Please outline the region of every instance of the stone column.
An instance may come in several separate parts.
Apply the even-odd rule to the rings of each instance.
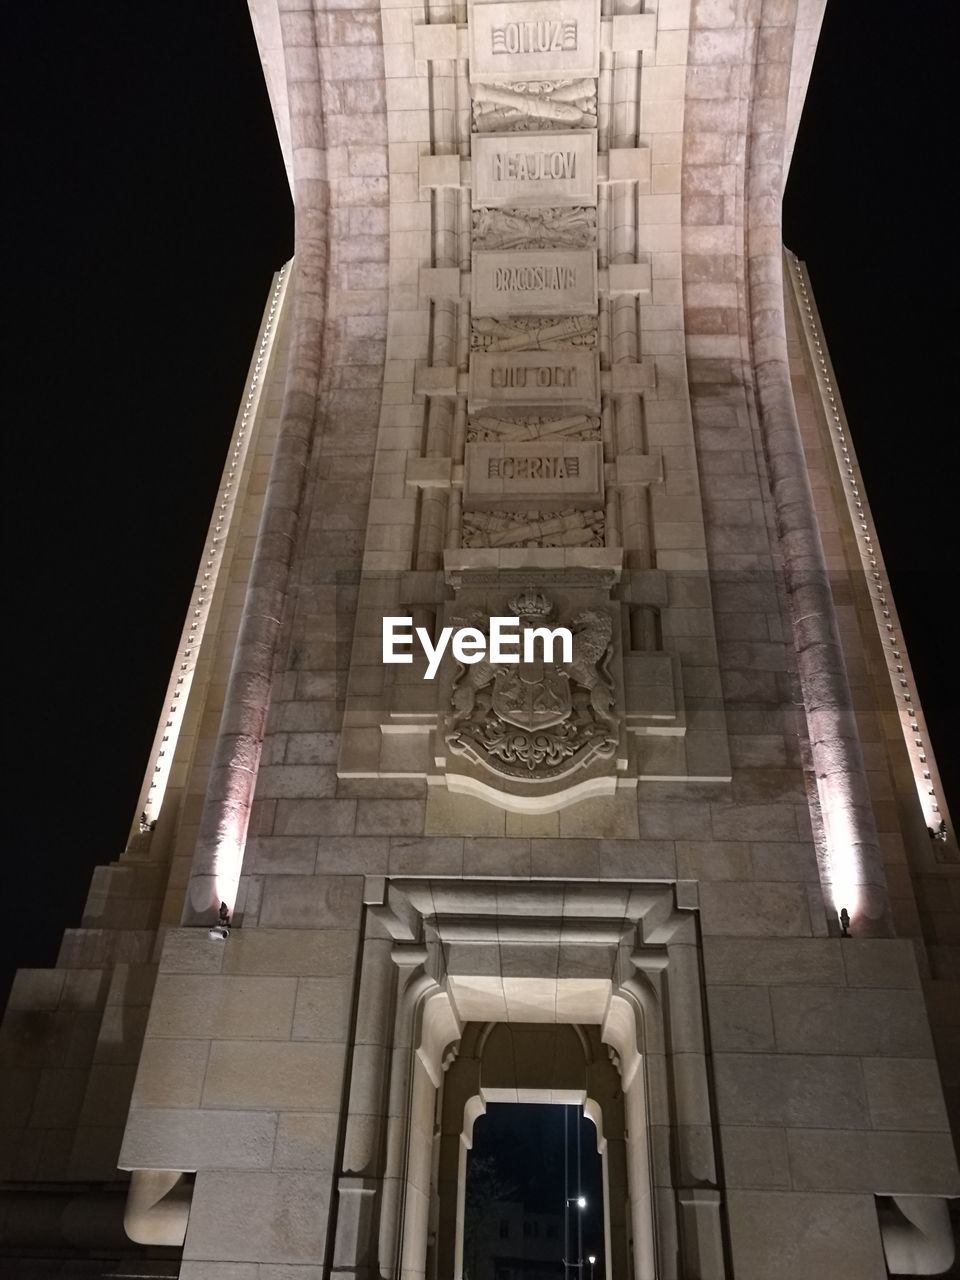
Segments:
[[[830,882],[823,885],[834,930],[840,910],[848,910],[854,933],[890,936],[892,928],[886,881],[821,537],[812,496],[791,383],[786,336],[781,239],[781,206],[784,181],[784,131],[790,71],[789,55],[778,58],[779,44],[758,40],[758,75],[762,75],[766,91],[753,97],[749,128],[747,182],[747,279],[757,412],[773,498],[785,581],[793,623],[795,649],[830,863]]]
[[[640,56],[636,52],[601,53],[601,72],[598,96],[598,128],[608,148],[631,148],[636,147],[640,82]],[[626,567],[637,569],[649,568],[652,563],[649,499],[646,486],[631,485],[619,494],[619,528],[610,531],[622,542]],[[633,183],[614,184],[605,200],[605,234],[607,261],[612,264],[635,264],[637,248],[636,223],[636,190]],[[610,364],[637,362],[639,355],[639,331],[636,299],[630,295],[613,298],[608,306]],[[614,401],[616,455],[644,453],[645,447],[641,405],[637,395],[620,396]],[[611,17],[618,6],[614,0],[603,0],[602,15]]]
[[[434,154],[460,154],[457,140],[459,121],[457,106],[459,76],[457,62],[436,61],[431,64],[431,129]],[[446,537],[449,490],[442,488],[421,489],[420,518],[416,568],[424,570],[441,568]],[[440,188],[433,191],[433,267],[443,268],[460,267],[459,225],[459,195],[454,189]],[[458,322],[459,302],[449,299],[435,299],[432,304],[432,339],[431,362],[433,366],[459,367]],[[450,457],[453,442],[455,409],[455,400],[434,396],[428,400],[426,437],[424,451],[425,457]],[[449,23],[455,20],[453,6],[445,0],[429,5],[430,22]]]
[[[291,284],[294,290],[291,349],[281,422],[255,551],[182,916],[183,924],[212,923],[222,902],[233,912],[266,724],[276,657],[315,426],[326,309],[329,190],[325,175],[315,176],[322,154],[315,136],[323,118],[319,77],[311,84],[299,73],[305,46],[319,68],[319,56],[313,24],[296,23],[285,51],[290,79],[297,81],[305,107],[313,93],[312,109],[291,115],[296,251]]]

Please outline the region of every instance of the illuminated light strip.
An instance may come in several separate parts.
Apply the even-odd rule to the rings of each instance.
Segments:
[[[803,264],[791,253],[787,252],[808,350],[815,370],[822,404],[829,424],[831,441],[868,588],[890,682],[924,820],[929,830],[936,833],[944,823],[947,841],[934,840],[934,855],[938,861],[957,861],[956,839],[933,754],[913,674],[902,638],[902,632],[855,452],[832,369],[819,329],[819,318]]]
[[[165,711],[154,740],[127,845],[128,851],[142,847],[143,837],[151,832],[160,814],[173,763],[206,626],[223,559],[223,549],[235,510],[238,477],[243,473],[249,450],[252,425],[258,411],[266,367],[275,337],[277,321],[289,277],[288,263],[277,272],[261,326],[260,339],[248,372],[246,394],[239,412],[221,478],[216,506],[207,532],[204,551],[178,647],[178,653],[165,696]]]

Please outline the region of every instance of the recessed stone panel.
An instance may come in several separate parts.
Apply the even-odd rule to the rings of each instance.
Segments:
[[[600,408],[600,381],[599,358],[595,352],[571,349],[546,352],[476,353],[471,356],[469,378],[469,407],[471,411],[493,406],[501,408],[512,405],[519,408],[576,409],[596,414]]]
[[[495,83],[590,77],[599,75],[600,7],[598,0],[533,0],[527,3],[509,3],[471,4],[469,16],[471,80]]]
[[[596,313],[598,303],[596,254],[594,250],[547,250],[520,252],[500,252],[478,251],[473,254],[472,285],[472,304],[475,315],[574,315]]]
[[[543,442],[536,443],[480,443],[467,445],[463,505],[466,510],[541,508],[553,504],[582,506],[595,508],[603,506],[602,447],[598,441]]]
[[[844,1280],[875,1280],[886,1271],[874,1197],[865,1195],[730,1190],[727,1195],[731,1239],[738,1280],[809,1280],[813,1276],[829,1276],[837,1273],[837,1259],[843,1259],[840,1267]],[[835,1146],[842,1147],[843,1141],[835,1134],[830,1135]]]
[[[594,205],[597,200],[597,136],[594,130],[572,133],[535,133],[475,134],[472,140],[472,174],[474,207]]]

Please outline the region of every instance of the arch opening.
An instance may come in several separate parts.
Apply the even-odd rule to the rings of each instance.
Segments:
[[[474,1121],[472,1146],[466,1161],[462,1275],[470,1280],[606,1280],[604,1175],[601,1134],[582,1104],[494,1102]]]
[[[512,1280],[556,1276],[571,1280],[630,1275],[627,1262],[634,1232],[626,1155],[626,1120],[620,1072],[596,1025],[495,1023],[465,1025],[458,1053],[445,1074],[439,1108],[438,1176],[435,1199],[438,1274],[451,1275],[458,1280]]]
[[[404,881],[389,881],[374,906],[396,942],[391,953],[398,975],[388,1138],[378,1238],[383,1274],[406,1280],[462,1280],[466,1167],[476,1120],[494,1103],[561,1104],[582,1109],[597,1125],[604,1172],[604,1280],[648,1279],[680,1258],[689,1273],[723,1274],[722,1200],[705,1131],[712,1123],[705,1059],[695,1035],[703,1017],[699,966],[690,962],[696,940],[669,887],[637,884],[535,890],[506,885]],[[555,914],[530,914],[543,895],[541,908]],[[675,1152],[675,1163],[665,1164],[665,1152]],[[685,1048],[673,1048],[674,1031]]]

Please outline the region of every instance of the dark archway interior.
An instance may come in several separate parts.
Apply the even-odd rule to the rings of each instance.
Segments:
[[[464,1235],[464,1280],[546,1280],[553,1277],[569,1280],[601,1280],[605,1275],[602,1159],[597,1150],[597,1131],[581,1107],[552,1104],[492,1103],[476,1122],[467,1165]]]

